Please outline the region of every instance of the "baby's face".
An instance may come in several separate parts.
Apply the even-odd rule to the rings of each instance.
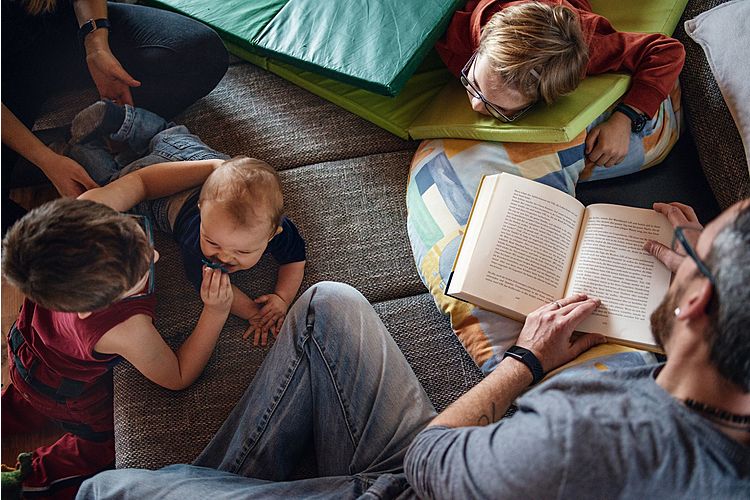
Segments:
[[[238,226],[224,208],[211,201],[201,203],[200,210],[201,215],[200,238],[200,244],[201,250],[205,257],[214,262],[221,263],[226,270],[231,273],[237,271],[251,268],[260,260],[270,240],[266,226],[256,227],[248,227]]]
[[[480,91],[484,97],[506,116],[511,117],[531,104],[533,101],[505,83],[501,77],[492,71],[486,57],[478,55],[466,72],[469,80]],[[467,90],[467,95],[470,101],[472,109],[482,114],[490,116],[489,112],[481,99],[472,95]]]

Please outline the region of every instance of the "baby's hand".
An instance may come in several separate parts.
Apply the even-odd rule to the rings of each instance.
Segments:
[[[251,335],[255,336],[254,337],[254,345],[258,345],[258,339],[262,332],[261,325],[262,323],[260,314],[258,313],[248,319],[249,325],[241,338],[246,339]],[[267,330],[263,340],[265,345],[267,338]]]
[[[204,266],[203,271],[203,275],[200,293],[201,299],[204,303],[204,307],[214,310],[221,313],[228,313],[231,307],[233,296],[231,285],[228,274],[223,273],[218,269],[211,269]]]
[[[257,345],[260,339],[261,345],[266,345],[268,333],[271,332],[275,337],[278,333],[283,323],[288,307],[287,303],[278,295],[273,293],[258,297],[254,302],[262,306],[259,313],[260,319],[259,321],[260,325],[255,333],[254,344]]]

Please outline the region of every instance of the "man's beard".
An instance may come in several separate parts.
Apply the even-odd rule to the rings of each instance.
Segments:
[[[651,328],[652,333],[658,345],[663,348],[664,344],[668,339],[674,327],[675,315],[675,310],[683,294],[682,286],[671,290],[671,288],[658,307],[655,309],[650,318]]]

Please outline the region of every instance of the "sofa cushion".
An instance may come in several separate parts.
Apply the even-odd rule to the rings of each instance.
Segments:
[[[684,44],[686,52],[686,60],[680,79],[683,92],[683,107],[688,127],[695,142],[701,164],[712,191],[721,208],[726,208],[735,202],[750,196],[750,180],[740,135],[713,76],[702,48],[686,34],[683,23],[694,18],[703,12],[726,2],[726,0],[690,0],[675,31],[675,37]]]
[[[350,145],[332,133],[324,132],[333,123],[345,123],[353,116],[317,98],[305,101],[306,93],[281,80],[282,85],[302,94],[295,112],[277,108],[262,112],[249,105],[233,109],[231,100],[221,88],[183,115],[188,128],[211,134],[210,145],[222,151],[234,134],[219,135],[205,128],[216,128],[216,121],[206,121],[206,116],[238,115],[237,122],[230,126],[247,142],[247,151],[254,152],[252,140],[274,149],[273,135],[292,129],[296,123],[304,123],[310,141],[294,140],[287,151],[277,152],[291,159],[296,151],[307,158],[323,157],[339,147],[337,160],[297,166],[280,171],[287,213],[294,220],[307,243],[307,264],[302,290],[321,280],[345,281],[360,290],[376,307],[435,405],[442,409],[481,378],[481,374],[453,334],[445,318],[436,311],[414,269],[408,243],[404,202],[413,143],[397,142],[407,149],[377,153],[378,144],[373,144],[373,154],[366,154],[367,143]],[[194,459],[238,400],[259,367],[269,347],[254,347],[250,341],[240,339],[247,323],[230,316],[205,371],[194,385],[180,392],[168,391],[148,381],[128,363],[122,362],[115,371],[116,466],[153,468]],[[162,255],[157,265],[157,328],[173,349],[180,345],[191,331],[202,307],[199,297],[185,279],[178,250],[167,234],[157,234],[157,247]],[[253,269],[233,274],[232,282],[253,297],[274,289],[277,265],[268,255]],[[354,116],[353,130],[382,132]],[[252,67],[245,77],[280,80]],[[256,119],[241,126],[240,115],[257,112]],[[253,86],[243,78],[229,85]],[[315,114],[303,104],[321,112],[317,121],[310,118]],[[270,149],[266,149],[256,155],[262,158]],[[280,111],[275,118],[268,116]]]
[[[744,145],[747,160],[750,167],[750,78],[750,54],[748,50],[750,43],[750,31],[747,21],[750,17],[750,2],[735,0],[715,7],[693,19],[685,22],[686,33],[703,48],[707,61],[737,127]]]

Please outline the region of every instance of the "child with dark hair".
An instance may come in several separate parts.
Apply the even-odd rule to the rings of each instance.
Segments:
[[[219,270],[204,268],[200,296],[205,305],[191,335],[175,353],[170,348],[153,325],[155,304],[153,267],[159,256],[153,246],[150,224],[145,219],[120,213],[107,206],[92,201],[61,198],[32,210],[8,231],[2,243],[2,272],[6,279],[26,296],[20,313],[8,336],[11,383],[2,391],[2,424],[4,433],[27,433],[56,422],[66,433],[53,444],[19,456],[19,468],[2,473],[3,495],[25,493],[65,498],[74,496],[80,481],[114,465],[112,367],[123,357],[152,382],[174,391],[187,387],[199,376],[208,361],[231,308],[232,292],[228,277]],[[179,181],[189,185],[212,171],[216,164],[205,162],[185,170]],[[152,191],[156,196],[162,188],[154,184]]]
[[[450,70],[461,79],[474,110],[505,122],[513,121],[540,100],[550,103],[576,89],[584,76],[624,70],[632,75],[632,82],[629,90],[608,119],[592,128],[586,137],[586,152],[589,162],[603,166],[612,166],[622,161],[628,153],[631,132],[640,133],[647,122],[653,118],[676,84],[684,59],[684,49],[679,41],[660,34],[620,32],[614,29],[607,19],[593,12],[588,0],[479,0],[470,0],[453,18],[444,37],[436,45],[437,51]]]

